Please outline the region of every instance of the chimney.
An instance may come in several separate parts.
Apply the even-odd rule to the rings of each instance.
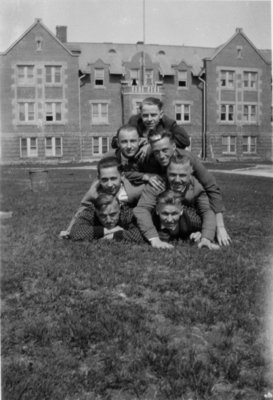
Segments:
[[[238,28],[237,26],[236,31],[236,33],[242,33],[243,29],[244,28]]]
[[[62,43],[66,43],[67,41],[67,26],[56,26],[56,36]]]

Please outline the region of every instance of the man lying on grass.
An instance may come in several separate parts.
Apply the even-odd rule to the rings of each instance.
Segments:
[[[195,210],[190,207],[183,205],[183,196],[178,192],[171,190],[167,190],[159,195],[156,200],[156,208],[153,217],[153,221],[158,233],[160,240],[165,242],[169,242],[180,239],[185,240],[190,239],[198,243],[198,248],[205,246],[209,247],[211,249],[219,249],[219,246],[205,239],[206,232],[202,234],[201,232],[202,228],[202,222],[200,217]],[[209,233],[208,236],[212,237],[214,235]]]
[[[149,133],[149,142],[151,147],[152,153],[148,159],[146,164],[144,167],[147,172],[154,172],[155,168],[154,162],[156,161],[157,165],[156,169],[158,174],[164,178],[166,175],[166,170],[172,155],[175,154],[186,155],[190,158],[194,176],[204,188],[209,198],[211,208],[216,215],[216,234],[219,245],[229,246],[231,240],[225,228],[223,217],[224,206],[220,189],[217,184],[215,179],[211,173],[206,169],[196,156],[189,152],[183,149],[177,148],[173,139],[172,132],[166,131],[154,132]]]
[[[82,210],[78,215],[70,231],[69,238],[75,241],[80,240],[86,240],[91,241],[95,239],[113,239],[117,241],[123,241],[140,243],[143,242],[142,236],[136,225],[132,210],[127,204],[121,204],[116,197],[110,194],[102,193],[93,201],[95,202]]]
[[[90,188],[81,201],[81,206],[73,217],[67,229],[60,233],[60,238],[68,238],[72,227],[80,213],[87,207],[91,205],[100,193],[110,194],[117,197],[118,201],[132,206],[136,205],[144,186],[133,186],[124,176],[121,165],[116,157],[110,156],[100,160],[97,166],[97,178],[93,183]]]
[[[205,190],[192,174],[193,170],[191,158],[187,155],[174,154],[170,159],[167,167],[165,184],[166,188],[178,193],[181,197],[182,204],[186,206],[194,208],[200,216],[202,221],[201,228],[201,238],[199,234],[194,236],[195,241],[199,241],[198,248],[207,247],[210,249],[215,249],[220,247],[212,243],[214,239],[216,230],[216,222],[215,213],[211,210],[209,199]],[[152,247],[159,248],[172,248],[172,245],[161,240],[153,220],[153,213],[157,202],[157,198],[163,191],[155,189],[147,184],[143,191],[137,206],[134,210],[138,225],[145,238],[150,241]],[[157,211],[161,219],[163,227],[169,219],[163,220],[164,213],[161,213],[162,209],[160,206],[166,198],[163,195],[163,199],[159,200]],[[187,210],[185,209],[185,214],[182,222],[186,222],[186,214]],[[190,223],[185,231],[191,231]],[[176,210],[172,210],[176,215],[177,205]],[[170,221],[172,215],[168,215]],[[189,213],[188,218],[191,218]]]

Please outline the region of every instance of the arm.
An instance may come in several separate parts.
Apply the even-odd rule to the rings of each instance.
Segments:
[[[92,201],[98,197],[98,193],[99,181],[96,179],[91,185],[91,186],[82,199],[81,202],[82,205],[88,205],[92,204]]]
[[[201,239],[204,238],[208,239],[209,241],[213,241],[215,237],[216,227],[216,220],[214,212],[211,209],[209,201],[207,194],[203,191],[202,190],[196,199],[196,204],[198,211],[201,216],[202,223],[201,234]]]
[[[171,120],[169,118],[167,123],[167,120],[164,120],[164,124],[168,126],[169,125],[167,124],[172,121],[171,126],[170,125],[169,130],[173,133],[175,142],[177,147],[180,148],[184,149],[189,146],[190,146],[190,141],[189,136],[185,129],[180,125],[179,126],[176,122]],[[167,118],[166,115],[165,118]]]
[[[216,232],[217,240],[220,246],[222,245],[227,246],[230,244],[231,240],[231,239],[227,232],[225,228],[224,222],[223,215],[222,213],[217,213],[216,216]]]
[[[156,203],[156,199],[158,195],[159,195],[161,191],[154,189],[151,185],[146,185],[142,193],[139,201],[137,205],[133,211],[137,221],[140,230],[144,237],[148,240],[159,237],[158,233],[154,225],[152,218],[152,211],[154,210]]]
[[[198,159],[198,158],[191,153],[186,151],[184,151],[191,159],[192,162],[193,172],[194,175],[205,190],[209,198],[210,205],[212,209],[215,213],[222,213],[224,210],[224,206],[220,189],[218,186],[214,177],[203,165]]]

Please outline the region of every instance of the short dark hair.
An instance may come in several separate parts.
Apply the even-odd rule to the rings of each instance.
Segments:
[[[174,152],[174,154],[170,157],[169,164],[167,168],[169,167],[171,163],[179,164],[183,165],[190,164],[188,165],[192,166],[192,162],[191,158],[187,155],[182,155],[176,152]]]
[[[162,110],[163,106],[163,105],[162,101],[158,98],[152,97],[148,97],[143,100],[141,106],[140,104],[140,109],[141,111],[144,104],[150,105],[154,105],[157,106],[160,111]]]
[[[123,171],[122,166],[119,161],[115,156],[110,156],[103,158],[98,162],[97,169],[98,174],[100,174],[101,169],[107,168],[116,167],[120,173]]]
[[[182,198],[181,193],[179,193],[169,189],[163,192],[157,197],[156,204],[157,206],[162,205],[178,205],[182,206]]]
[[[118,201],[117,197],[114,196],[109,194],[103,193],[102,193],[95,199],[94,199],[93,203],[96,211],[100,211],[104,209],[114,201],[116,200],[117,204],[120,205],[119,201]]]
[[[172,132],[167,130],[163,130],[165,129],[161,130],[153,130],[149,132],[148,137],[149,142],[152,143],[162,139],[166,137],[168,137],[173,143],[174,139],[174,136]],[[158,139],[152,139],[156,137],[157,137],[160,136]]]
[[[116,136],[118,139],[119,137],[119,135],[121,131],[125,130],[129,132],[131,132],[136,131],[139,137],[139,133],[136,127],[128,124],[125,125],[121,126],[118,130]]]

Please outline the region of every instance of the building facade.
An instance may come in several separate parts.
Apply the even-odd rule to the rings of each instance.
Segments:
[[[272,104],[271,83],[271,51],[257,49],[240,29],[223,45],[216,49],[194,47],[144,44],[92,43],[67,43],[67,31],[65,26],[56,27],[56,36],[38,18],[31,27],[5,52],[1,54],[1,163],[86,161],[97,159],[110,149],[111,139],[121,125],[127,122],[131,115],[138,112],[142,100],[147,97],[157,97],[163,101],[165,113],[186,129],[191,139],[191,151],[203,158],[221,160],[244,159],[273,160],[273,145],[271,115]]]

